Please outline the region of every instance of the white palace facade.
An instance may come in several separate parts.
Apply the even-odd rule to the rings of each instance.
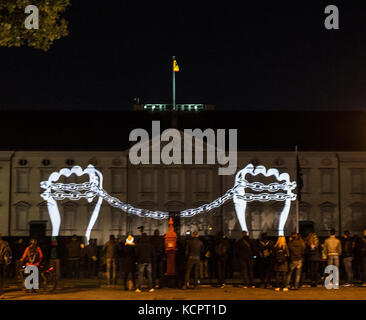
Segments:
[[[89,151],[82,152],[50,151],[0,151],[0,232],[5,236],[28,236],[30,221],[47,221],[47,235],[51,235],[51,227],[46,204],[40,196],[40,181],[47,180],[50,174],[63,168],[78,165],[83,168],[92,163],[104,176],[103,187],[109,194],[135,206],[152,210],[169,211],[179,211],[208,203],[225,193],[234,183],[234,176],[218,175],[218,167],[214,165],[152,165],[136,166],[129,163],[128,150],[119,152]],[[313,223],[314,231],[324,237],[332,227],[339,232],[350,230],[352,234],[360,234],[366,227],[366,152],[299,152],[304,182],[302,200],[299,206],[299,223]],[[169,221],[142,218],[131,216],[109,205],[104,201],[97,221],[90,237],[98,239],[98,244],[105,242],[111,234],[124,236],[128,233],[139,234],[138,226],[143,226],[146,233],[151,234],[158,228],[163,235],[167,230]],[[219,230],[233,237],[238,237],[240,233],[240,226],[235,213],[233,202],[229,200],[222,206],[208,213],[199,214],[194,217],[182,219],[180,234],[184,234],[189,230],[198,230],[201,235],[215,235]],[[247,209],[247,222],[251,237],[255,238],[264,231],[273,236],[277,234],[278,217],[284,203],[271,201],[271,202],[250,202]],[[76,201],[64,200],[58,202],[62,218],[60,235],[67,236],[75,234],[83,236],[94,204],[83,200]],[[294,152],[244,152],[238,152],[238,171],[249,163],[264,165],[267,168],[277,168],[280,172],[289,172],[292,181],[296,179],[296,157]],[[285,229],[286,235],[296,230],[296,209],[293,201]],[[81,182],[81,177],[72,176],[63,182]]]

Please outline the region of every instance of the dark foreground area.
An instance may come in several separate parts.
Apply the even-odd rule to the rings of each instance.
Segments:
[[[157,289],[153,292],[148,292],[147,288],[143,289],[141,293],[137,293],[134,291],[125,291],[122,285],[110,286],[104,285],[104,281],[87,279],[79,280],[68,280],[66,279],[59,282],[57,288],[54,292],[48,293],[42,291],[30,293],[20,290],[14,283],[9,283],[5,291],[5,300],[366,300],[366,287],[362,287],[357,284],[351,287],[343,287],[342,285],[337,289],[328,290],[323,286],[313,287],[305,286],[297,290],[293,290],[276,292],[274,289],[250,288],[245,289],[236,284],[229,285],[224,288],[218,288],[208,284],[201,285],[197,290],[189,289],[185,290],[169,288]]]

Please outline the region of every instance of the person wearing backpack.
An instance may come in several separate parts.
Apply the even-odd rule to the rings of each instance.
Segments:
[[[322,252],[322,248],[320,244],[318,236],[314,233],[311,232],[307,237],[305,242],[306,244],[305,255],[308,263],[309,273],[310,278],[312,287],[316,287],[318,285],[320,273],[319,275],[319,267],[321,259]]]
[[[253,245],[246,231],[242,231],[242,238],[237,241],[235,250],[237,258],[239,262],[243,279],[243,288],[248,288],[248,286],[255,288],[254,283],[253,267],[254,263],[253,259],[255,250],[254,251]]]
[[[284,291],[288,291],[287,284],[288,261],[289,255],[289,250],[286,242],[286,238],[284,236],[280,236],[274,246],[273,252],[274,260],[274,269],[276,281],[276,286],[275,291],[280,291],[282,287]]]
[[[226,287],[225,286],[225,281],[226,267],[228,256],[229,247],[230,245],[228,241],[224,236],[222,232],[218,232],[215,247],[215,257],[217,270],[218,280],[218,286],[222,288]]]
[[[261,282],[261,287],[266,288],[270,288],[271,275],[273,262],[273,242],[268,238],[267,233],[262,233],[260,238],[257,242],[258,262],[259,274]]]
[[[7,241],[3,240],[2,241],[2,236],[0,233],[0,299],[5,299],[4,294],[5,274],[6,268],[11,262],[12,255],[10,247]]]

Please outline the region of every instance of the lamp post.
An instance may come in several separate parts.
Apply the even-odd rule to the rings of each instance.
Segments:
[[[176,108],[175,97],[175,72],[174,68],[175,56],[173,56],[173,69],[172,67],[173,71],[172,69],[173,77],[173,110],[174,112]]]

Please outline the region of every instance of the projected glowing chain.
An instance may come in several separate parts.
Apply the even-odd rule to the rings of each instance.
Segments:
[[[90,203],[95,197],[99,197],[90,219],[86,232],[86,239],[89,241],[91,231],[99,214],[102,201],[104,200],[112,206],[120,209],[129,214],[145,218],[162,219],[166,219],[170,216],[168,212],[147,210],[135,207],[109,195],[102,187],[103,177],[100,171],[90,165],[84,170],[77,165],[70,169],[65,168],[57,172],[52,173],[47,181],[41,182],[41,187],[46,190],[40,196],[47,201],[48,209],[52,225],[52,236],[58,236],[61,222],[61,216],[56,201],[65,199],[76,200],[85,199]],[[248,231],[245,220],[245,211],[247,202],[256,201],[265,202],[273,200],[278,201],[285,201],[285,206],[281,213],[279,227],[279,235],[283,235],[283,228],[286,222],[290,207],[291,201],[296,199],[296,195],[291,192],[296,188],[296,182],[290,182],[288,173],[284,173],[280,175],[277,169],[269,169],[267,172],[263,166],[254,167],[250,164],[236,174],[234,187],[230,189],[222,196],[212,202],[193,209],[188,209],[180,212],[180,216],[184,218],[191,217],[200,213],[207,212],[222,205],[228,200],[232,198],[234,203],[236,212],[242,229]],[[256,175],[261,173],[267,177],[272,175],[276,177],[278,181],[286,181],[282,183],[271,183],[267,185],[259,182],[249,183],[245,178],[246,174]],[[57,183],[61,176],[69,177],[73,174],[78,176],[89,175],[89,181],[81,184],[69,183],[70,184]],[[245,188],[249,188],[255,191],[267,191],[271,193],[259,193],[257,194],[245,193]],[[276,192],[280,190],[288,191],[286,193]]]

